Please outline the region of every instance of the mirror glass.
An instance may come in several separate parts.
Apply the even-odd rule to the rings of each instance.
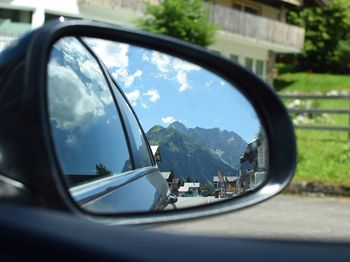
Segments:
[[[162,211],[185,208],[228,200],[234,201],[237,197],[255,190],[265,181],[268,174],[268,143],[264,129],[253,106],[238,90],[235,85],[200,66],[176,57],[156,51],[128,44],[83,37],[63,37],[52,46],[47,69],[48,107],[52,138],[57,159],[69,193],[74,201],[85,210],[96,213],[119,213]]]

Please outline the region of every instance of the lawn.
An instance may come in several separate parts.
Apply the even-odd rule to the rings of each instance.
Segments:
[[[313,93],[317,92],[326,93],[334,90],[339,92],[344,91],[350,92],[350,75],[341,75],[323,74],[303,72],[299,72],[297,73],[286,73],[279,75],[275,81],[274,86],[277,91],[282,92],[292,92],[297,91],[305,93]]]
[[[337,132],[297,129],[296,131],[298,151],[298,163],[296,175],[294,179],[295,182],[308,181],[306,182],[314,181],[332,184],[350,185],[350,146],[348,132]],[[339,93],[343,91],[350,91],[350,76],[340,75],[297,73],[286,73],[279,76],[275,84],[275,88],[281,92],[315,93],[327,93],[331,91],[338,91]],[[308,124],[349,126],[349,115],[326,115],[321,117],[313,116]],[[319,109],[350,109],[350,101],[346,100],[317,100],[312,102],[312,108]],[[294,101],[290,99],[284,101],[286,106]]]
[[[308,181],[314,181],[332,184],[350,185],[350,171],[349,167],[350,159],[350,144],[347,139],[347,134],[340,132],[317,131],[301,130],[297,130],[296,133],[297,137],[298,155],[298,163],[296,175],[293,182]]]

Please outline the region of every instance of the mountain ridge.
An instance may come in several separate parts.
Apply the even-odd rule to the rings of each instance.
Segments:
[[[166,128],[159,125],[153,126],[146,134],[151,145],[158,145],[161,154],[162,162],[157,165],[161,171],[175,171],[177,177],[185,180],[189,177],[202,183],[208,183],[212,184],[213,178],[219,169],[225,176],[236,176],[239,168],[233,167],[220,156],[228,152],[219,152],[224,146],[218,147],[217,143],[210,142],[217,146],[216,151],[209,147],[210,143],[205,141],[207,135],[209,138],[221,133],[226,139],[230,139],[241,141],[234,135],[228,131],[217,128],[212,129],[194,128],[194,132],[191,128],[186,128],[186,126],[179,122],[175,122]],[[236,161],[239,161],[241,152],[233,154],[238,155]],[[195,134],[199,137],[194,138]]]

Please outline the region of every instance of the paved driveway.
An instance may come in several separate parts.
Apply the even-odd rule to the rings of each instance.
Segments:
[[[179,234],[222,236],[245,237],[260,237],[267,238],[315,240],[328,241],[350,241],[350,198],[306,197],[286,195],[281,195],[256,206],[239,211],[219,216],[197,220],[181,222],[157,226],[151,229],[158,231]]]

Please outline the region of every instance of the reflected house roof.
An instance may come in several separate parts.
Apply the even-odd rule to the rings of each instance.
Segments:
[[[191,188],[199,188],[200,187],[200,183],[198,182],[185,182],[184,185],[184,187]]]
[[[156,145],[154,146],[150,146],[151,148],[152,154],[155,155],[159,147],[160,146]]]
[[[157,162],[161,162],[161,157],[159,147],[158,145],[149,146],[151,147],[152,154],[154,158]]]
[[[224,176],[223,179],[224,177],[224,181],[231,182],[237,181],[238,179],[238,177],[234,176]],[[220,182],[220,180],[218,176],[214,176],[213,178],[213,182]]]
[[[178,192],[188,192],[189,190],[189,188],[184,186],[181,186],[178,190]]]
[[[240,162],[241,164],[248,160],[252,161],[256,156],[256,153],[258,148],[261,144],[261,140],[259,139],[254,139],[254,140],[250,142],[247,146],[246,150],[244,154],[240,159]]]
[[[173,172],[161,172],[161,176],[162,175],[164,179],[168,180],[170,176],[172,173]]]

